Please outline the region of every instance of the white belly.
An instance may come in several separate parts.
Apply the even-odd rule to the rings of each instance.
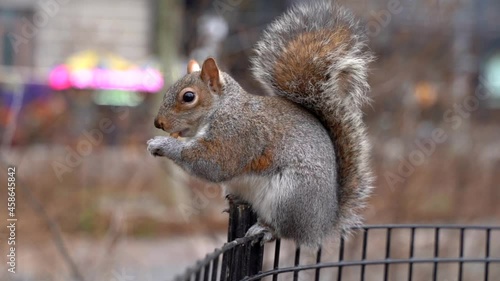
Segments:
[[[236,178],[224,184],[227,193],[233,194],[250,203],[255,211],[256,211],[258,216],[266,222],[272,222],[273,213],[275,212],[276,202],[278,202],[279,198],[285,196],[284,188],[287,188],[280,176],[267,177],[257,176],[241,176],[243,177]]]

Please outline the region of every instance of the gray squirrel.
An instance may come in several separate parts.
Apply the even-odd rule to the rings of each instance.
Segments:
[[[360,213],[371,190],[373,181],[369,164],[369,145],[362,119],[362,106],[368,102],[367,67],[373,57],[367,49],[365,35],[357,22],[350,13],[341,7],[326,1],[315,1],[294,6],[269,26],[256,46],[252,69],[255,77],[264,87],[267,96],[250,95],[228,74],[220,70],[213,58],[206,59],[201,67],[194,61],[190,61],[187,74],[167,90],[154,123],[155,127],[166,131],[171,136],[158,136],[148,141],[148,150],[152,155],[167,157],[191,174],[208,181],[222,184],[228,193],[249,203],[260,219],[248,230],[247,235],[264,233],[264,242],[278,237],[291,239],[302,245],[315,247],[331,234],[344,235],[361,222]]]

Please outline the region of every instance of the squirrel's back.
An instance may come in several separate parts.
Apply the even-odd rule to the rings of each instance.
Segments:
[[[319,119],[328,131],[334,145],[337,163],[338,203],[337,228],[344,233],[361,221],[358,213],[371,189],[373,181],[369,167],[369,147],[362,118],[361,107],[369,101],[367,94],[369,87],[367,80],[367,69],[372,57],[366,46],[366,37],[356,21],[349,12],[334,4],[323,1],[314,1],[295,6],[274,22],[266,29],[262,38],[256,45],[256,56],[252,59],[254,75],[270,94],[281,96],[305,107]]]

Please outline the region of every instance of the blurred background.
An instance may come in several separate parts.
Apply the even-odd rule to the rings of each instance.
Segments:
[[[227,215],[221,212],[226,206],[218,186],[206,184],[188,176],[166,159],[151,157],[146,151],[146,140],[163,133],[153,127],[153,119],[161,102],[162,90],[184,74],[187,61],[191,58],[201,61],[208,56],[216,57],[222,69],[232,75],[250,92],[259,94],[259,87],[250,75],[248,59],[263,27],[296,1],[234,0],[38,0],[0,0],[0,125],[1,165],[5,172],[7,165],[17,165],[17,275],[7,273],[6,257],[2,254],[0,268],[1,280],[77,280],[80,274],[87,280],[167,280],[226,241]],[[441,223],[500,224],[500,218],[500,4],[498,0],[424,0],[338,0],[362,20],[377,60],[371,66],[370,78],[372,105],[364,109],[373,148],[372,160],[377,182],[365,215],[367,223]],[[0,231],[0,252],[6,253],[8,232],[3,226]],[[7,218],[7,206],[0,208],[1,219]],[[2,171],[0,179],[5,184],[7,175]]]

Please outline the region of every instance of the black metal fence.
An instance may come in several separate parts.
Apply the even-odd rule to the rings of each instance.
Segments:
[[[262,246],[260,242],[261,236],[238,238],[243,237],[246,231],[256,220],[255,216],[248,205],[231,205],[230,210],[230,219],[227,243],[222,248],[217,249],[180,276],[175,280],[198,281],[273,280],[325,280],[350,281],[401,280],[417,281],[430,280],[457,281],[500,280],[500,226],[432,225],[384,225],[362,226],[354,230],[355,234],[346,241],[342,239],[322,246],[318,249],[302,249],[293,245],[290,241],[280,240]]]

